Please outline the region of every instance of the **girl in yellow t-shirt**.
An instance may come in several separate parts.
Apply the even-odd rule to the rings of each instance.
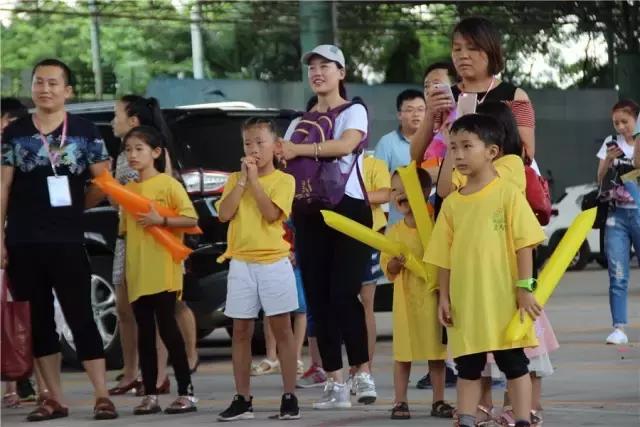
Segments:
[[[448,348],[458,367],[458,426],[474,426],[481,390],[480,377],[486,363],[487,352],[492,352],[498,366],[507,378],[517,426],[529,426],[532,388],[524,348],[536,346],[537,342],[533,328],[525,339],[513,343],[505,338],[505,330],[513,315],[519,310],[521,316],[528,315],[535,319],[542,311],[532,294],[535,284],[532,275],[532,249],[546,237],[521,191],[497,174],[493,162],[500,151],[504,138],[504,131],[497,120],[489,116],[472,114],[458,119],[451,128],[450,151],[457,169],[467,177],[466,185],[447,197],[444,202],[425,255],[426,261],[439,267],[439,320],[448,329]]]
[[[393,346],[395,402],[390,419],[410,419],[410,414],[407,399],[407,390],[412,361],[428,360],[429,370],[433,387],[433,401],[431,415],[442,418],[452,418],[454,408],[444,401],[445,381],[445,360],[447,356],[447,348],[442,342],[442,328],[437,319],[438,295],[427,291],[428,284],[403,266],[406,260],[381,253],[381,266],[386,276],[393,281]],[[417,259],[422,259],[424,250],[416,228],[416,222],[408,202],[401,179],[396,171],[391,178],[392,193],[391,198],[398,211],[404,216],[403,220],[389,227],[387,237],[408,246]],[[417,172],[425,197],[429,196],[432,186],[429,173],[420,167]]]
[[[169,228],[197,226],[197,215],[186,192],[178,181],[162,172],[165,168],[165,158],[163,138],[156,129],[148,126],[139,126],[129,131],[123,140],[129,165],[139,173],[139,181],[127,183],[126,187],[160,205],[174,209],[179,217],[161,217],[152,204],[149,212],[135,217],[128,213],[121,216],[120,225],[121,234],[126,234],[125,266],[128,294],[138,326],[138,349],[145,393],[142,403],[134,409],[134,414],[142,415],[160,412],[157,394],[157,384],[156,320],[159,334],[169,353],[178,385],[178,397],[164,412],[175,414],[196,411],[190,372],[184,342],[175,317],[176,303],[182,291],[182,264],[173,260],[169,252],[144,229],[154,225]],[[175,233],[177,237],[182,237],[182,233]]]
[[[297,355],[290,314],[299,308],[295,274],[289,258],[290,244],[285,240],[283,224],[291,212],[295,188],[294,177],[276,169],[274,163],[277,136],[275,124],[267,119],[257,117],[246,120],[242,127],[242,134],[245,157],[241,159],[241,171],[230,176],[217,207],[221,222],[230,222],[227,241],[228,249],[222,258],[231,258],[228,277],[225,315],[233,320],[232,354],[236,393],[229,407],[218,415],[218,421],[231,421],[254,418],[250,386],[251,342],[255,320],[262,310],[276,341],[284,389],[279,413],[275,417],[282,420],[299,419],[300,413],[297,398],[294,393],[296,385]]]

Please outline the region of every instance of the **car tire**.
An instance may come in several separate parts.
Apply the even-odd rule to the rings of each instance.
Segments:
[[[567,269],[569,271],[578,271],[582,270],[587,266],[591,259],[591,253],[590,248],[587,241],[583,242],[583,243],[573,259],[572,260]],[[552,235],[549,241],[548,252],[547,252],[549,257],[551,256],[566,232],[566,230],[562,230],[557,232]]]
[[[197,341],[199,341],[205,338],[212,333],[215,329],[211,328],[206,328],[208,329],[198,329],[196,333],[197,333]]]
[[[101,255],[91,257],[92,274],[91,279],[91,294],[94,317],[104,345],[105,360],[107,369],[120,369],[123,365],[122,351],[120,341],[115,300],[115,289],[112,283],[112,273],[113,257],[109,255]],[[81,365],[77,357],[75,346],[71,332],[62,315],[59,305],[56,300],[56,319],[59,324],[60,334],[61,350],[64,363],[80,369]]]
[[[581,246],[578,252],[574,258],[571,262],[568,268],[568,271],[580,271],[585,269],[589,262],[591,258],[591,254],[588,243],[584,242]]]

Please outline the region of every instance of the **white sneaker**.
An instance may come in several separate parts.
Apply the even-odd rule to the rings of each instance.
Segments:
[[[621,344],[627,344],[628,342],[628,338],[627,336],[622,329],[618,328],[615,328],[613,332],[607,337],[606,342],[608,344],[620,345]]]
[[[346,385],[350,392],[350,395],[354,396],[357,394],[356,385],[355,379],[353,374],[349,374],[349,376],[346,382]]]
[[[321,410],[350,408],[351,404],[349,390],[345,384],[338,384],[329,378],[325,385],[322,398],[318,401],[313,403],[313,408]]]
[[[366,405],[371,404],[375,402],[377,398],[377,394],[375,385],[373,377],[369,373],[361,372],[355,376],[354,380],[358,402]]]

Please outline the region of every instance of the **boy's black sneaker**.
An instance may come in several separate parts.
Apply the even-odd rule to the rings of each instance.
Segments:
[[[235,395],[232,401],[230,406],[224,411],[220,413],[217,419],[222,422],[231,421],[254,419],[254,415],[252,405],[252,398],[251,396],[248,402],[242,395]]]
[[[33,384],[30,379],[21,380],[17,381],[17,393],[21,401],[28,402],[36,400],[37,394],[34,388]]]
[[[287,420],[295,420],[300,419],[300,412],[297,398],[294,394],[290,393],[285,393],[282,397],[281,402],[280,413],[269,417],[270,419]]]
[[[456,387],[457,381],[457,377],[453,370],[448,366],[446,367],[445,388],[451,388]],[[418,381],[415,388],[422,389],[431,389],[432,387],[431,381],[429,372]]]
[[[529,427],[531,426],[530,422],[526,421],[517,421],[515,424],[516,427]]]

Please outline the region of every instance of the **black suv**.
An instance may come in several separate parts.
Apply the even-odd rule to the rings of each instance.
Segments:
[[[226,295],[226,281],[228,264],[218,264],[215,259],[226,250],[227,225],[218,221],[214,204],[220,197],[229,173],[238,170],[243,152],[240,128],[243,121],[252,116],[263,116],[273,119],[282,133],[295,115],[293,111],[247,108],[241,105],[230,108],[226,106],[198,108],[181,108],[164,110],[165,116],[174,136],[175,154],[182,180],[199,216],[199,225],[204,233],[199,236],[189,236],[186,242],[194,251],[185,262],[184,289],[184,299],[193,311],[196,319],[199,338],[207,336],[216,328],[223,327],[230,331],[230,322],[223,314]],[[117,211],[105,202],[102,206],[85,211],[85,239],[93,270],[91,295],[95,318],[104,343],[108,368],[120,368],[122,361],[112,276],[113,251],[117,230]],[[114,159],[118,156],[120,141],[112,134],[113,102],[69,105],[67,110],[90,120],[97,125],[106,141],[110,155]],[[72,336],[64,321],[59,321],[62,333],[63,355],[66,362],[77,364]]]

